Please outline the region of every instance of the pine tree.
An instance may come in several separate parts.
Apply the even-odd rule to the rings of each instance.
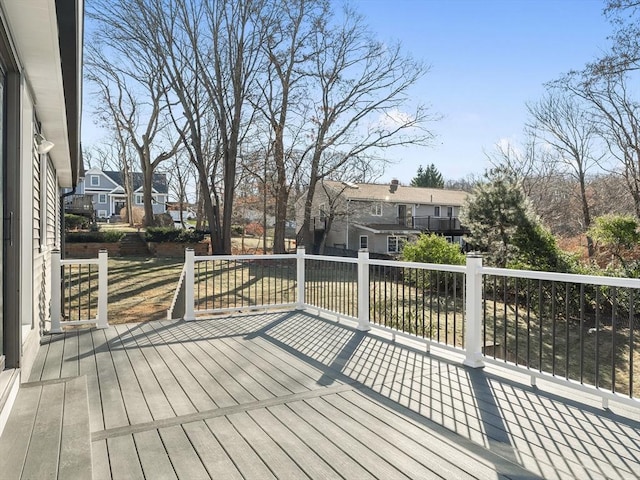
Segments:
[[[433,163],[425,169],[420,165],[417,171],[417,175],[411,180],[410,185],[414,187],[439,188],[444,188],[444,180],[442,175]]]
[[[555,239],[533,214],[522,188],[513,175],[504,169],[495,168],[485,174],[486,181],[478,185],[467,201],[461,215],[461,222],[472,232],[468,241],[473,247],[485,253],[488,263],[503,268],[508,266],[527,269],[567,272],[570,268],[565,256],[557,246]]]

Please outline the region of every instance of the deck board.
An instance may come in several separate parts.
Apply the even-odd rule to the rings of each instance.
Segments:
[[[145,479],[144,475],[133,437],[130,435],[126,436],[115,437],[107,439],[107,445],[111,475],[114,480],[132,480]]]
[[[9,478],[19,479],[22,473],[32,435],[42,391],[40,387],[34,387],[32,388],[24,388],[19,391],[18,395],[0,441],[0,459],[11,459],[11,461],[3,463],[2,468],[2,472]]]
[[[97,409],[98,405],[90,405],[96,409],[92,409],[92,413],[103,415],[104,423],[104,428],[112,428],[129,424],[127,413],[125,408],[121,389],[112,356],[107,343],[107,339],[103,330],[94,330],[92,333],[94,344],[99,346],[96,350],[96,365],[98,381],[100,385],[100,402],[101,410]]]
[[[280,448],[280,446],[262,430],[261,426],[245,413],[230,415],[228,419],[236,430],[254,450],[273,473],[276,478],[292,478],[301,479],[307,476],[296,462],[289,456],[289,452]]]
[[[178,478],[168,457],[167,452],[157,430],[151,430],[133,434],[144,475],[147,479],[170,480],[177,480]]]
[[[106,330],[79,330],[49,337],[39,349],[30,380],[41,382],[21,404],[26,410],[39,404],[39,391],[53,392],[55,379],[81,375],[88,388],[94,479],[158,478],[179,479],[204,478],[254,479],[271,478],[361,478],[474,478],[485,480],[500,478],[640,478],[640,413],[626,410],[605,411],[584,401],[579,394],[570,399],[528,386],[494,369],[474,370],[414,347],[301,312],[278,312],[186,322],[168,321],[113,326]],[[59,421],[52,419],[31,420],[31,427],[14,435],[23,443],[38,442],[30,429],[47,431],[46,422]]]
[[[204,421],[185,423],[183,427],[191,443],[198,454],[206,470],[212,478],[222,478],[230,480],[241,480],[242,476],[224,449],[214,436]]]
[[[65,389],[64,383],[57,383],[42,386],[41,407],[37,412],[30,444],[21,478],[29,478],[45,480],[57,478],[60,447],[60,433],[62,429],[64,397]]]
[[[224,446],[230,457],[244,478],[257,479],[263,479],[267,480],[276,478],[268,467],[263,462],[251,446],[236,430],[227,418],[221,417],[210,419],[205,421],[219,443]]]
[[[139,384],[153,419],[156,420],[166,418],[174,417],[175,413],[156,378],[154,373],[140,349],[136,348],[127,348],[127,352],[132,366],[139,381]],[[119,325],[114,327],[121,336],[127,335],[129,330],[125,326]]]
[[[86,377],[82,376],[65,382],[65,395],[64,399],[60,456],[58,476],[63,479],[74,480],[84,480],[90,478],[92,461],[91,447],[87,440],[90,439],[90,426]]]

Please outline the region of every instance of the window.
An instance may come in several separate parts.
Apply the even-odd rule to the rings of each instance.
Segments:
[[[447,217],[452,218],[453,216],[453,207],[450,206],[445,208],[447,208]]]
[[[107,218],[107,211],[105,210],[98,210],[97,214],[98,218]]]
[[[366,235],[362,235],[358,238],[360,238],[360,249],[368,249],[368,236]]]
[[[100,181],[99,176],[95,175],[91,175],[90,178],[90,185],[93,186],[98,186],[100,185]]]
[[[434,209],[434,215],[435,217],[439,217],[441,212],[440,211],[440,206],[435,206]]]
[[[374,216],[382,216],[383,212],[382,205],[382,203],[375,203],[373,204],[372,205],[372,210],[371,214]]]
[[[141,194],[136,194],[135,196],[135,200],[134,200],[136,204],[143,204],[143,195]]]
[[[387,249],[388,253],[397,253],[401,252],[403,248],[407,241],[407,236],[388,236],[387,239]]]
[[[99,194],[98,197],[98,203],[101,204],[105,204],[107,201],[107,195],[105,194]]]

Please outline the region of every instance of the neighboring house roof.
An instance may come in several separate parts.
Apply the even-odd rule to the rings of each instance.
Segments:
[[[324,181],[325,185],[335,191],[339,192],[347,198],[351,200],[370,201],[378,201],[398,203],[417,204],[427,204],[453,206],[462,206],[469,193],[460,190],[438,189],[433,188],[413,187],[401,185],[379,184],[357,184],[348,182],[330,181]]]
[[[164,194],[168,194],[168,188],[165,173],[153,173],[153,182],[152,187],[157,193]],[[118,185],[122,185],[124,184],[122,173],[118,171],[103,171],[103,173]],[[133,190],[135,191],[140,189],[143,184],[143,175],[139,172],[133,172],[132,174]]]

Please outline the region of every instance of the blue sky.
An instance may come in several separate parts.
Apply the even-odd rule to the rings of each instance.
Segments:
[[[497,142],[506,140],[519,141],[526,119],[526,103],[539,99],[544,91],[543,84],[571,69],[578,69],[607,49],[611,27],[602,13],[605,0],[351,0],[353,6],[364,15],[372,30],[384,41],[399,40],[409,53],[431,65],[431,70],[415,87],[412,93],[416,99],[428,104],[443,118],[430,126],[437,137],[432,147],[409,147],[387,152],[387,158],[394,161],[379,180],[385,182],[395,178],[408,184],[419,166],[434,163],[446,179],[457,179],[472,173],[481,174],[488,165],[484,152],[491,152]],[[99,139],[102,132],[95,126],[91,117],[91,98],[86,95],[83,140],[86,148]]]
[[[488,165],[484,152],[490,152],[498,141],[507,139],[519,141],[526,119],[526,103],[539,99],[544,91],[543,84],[572,69],[578,69],[604,51],[609,44],[607,37],[611,32],[610,24],[602,14],[603,0],[354,0],[353,4],[366,18],[373,31],[377,32],[381,40],[399,39],[409,53],[431,65],[431,70],[414,90],[414,95],[445,117],[431,126],[438,137],[433,147],[412,147],[395,150],[391,155],[398,164],[390,166],[381,180],[396,178],[405,183],[409,182],[419,166],[434,163],[447,179],[461,178],[470,173],[482,173]]]

